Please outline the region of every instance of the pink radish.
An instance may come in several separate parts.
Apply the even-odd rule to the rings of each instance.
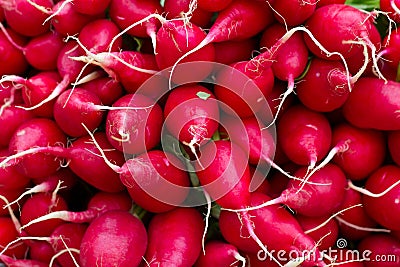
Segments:
[[[393,131],[395,132],[390,132],[388,136],[388,145],[390,154],[394,162],[399,166],[400,166],[400,155],[399,151],[400,145],[400,131]]]
[[[399,57],[400,50],[399,46],[400,42],[400,32],[396,31],[394,31],[390,33],[392,34],[386,36],[382,42],[383,46],[379,53],[379,56],[384,58],[390,66],[397,69],[399,65],[400,61],[400,55]]]
[[[29,177],[22,174],[17,170],[16,166],[7,166],[3,168],[0,168],[0,184],[4,191],[5,190],[11,190],[22,189],[28,186],[30,182],[30,178]],[[0,160],[9,156],[9,151],[6,149],[1,150],[0,148]]]
[[[50,30],[49,23],[42,24],[47,19],[47,14],[42,11],[44,10],[40,10],[34,5],[37,5],[45,9],[47,8],[51,9],[53,6],[53,2],[50,0],[35,0],[31,3],[27,1],[23,0],[16,0],[11,2],[9,1],[2,1],[0,4],[4,10],[5,17],[9,26],[17,32],[23,35],[31,37],[40,35]],[[25,15],[29,13],[29,16]]]
[[[0,219],[0,244],[2,248],[3,248],[11,242],[17,239],[19,235],[20,234],[16,231],[15,226],[11,218],[5,216],[1,216]],[[6,250],[1,254],[17,258],[23,258],[25,255],[27,251],[28,247],[21,241],[13,246],[13,247]]]
[[[206,36],[206,33],[199,27],[194,24],[180,20],[171,20],[163,23],[161,27],[157,32],[156,39],[156,49],[155,56],[158,67],[162,70],[173,66],[184,55],[198,46]],[[195,72],[190,72],[184,67],[178,67],[175,75],[171,78],[175,83],[180,84],[184,81],[200,81],[209,75],[212,70],[212,65],[199,65]],[[182,60],[182,63],[187,62],[205,61],[210,62],[214,61],[215,57],[215,51],[213,45],[209,44],[200,49],[189,56]]]
[[[11,154],[18,153],[22,153],[34,147],[47,146],[66,146],[66,136],[57,125],[55,122],[49,119],[41,118],[33,118],[20,125],[14,133],[9,144],[9,151]],[[36,155],[36,154],[26,156],[17,163],[17,170],[21,173],[30,177],[41,177],[50,175],[59,169],[61,165],[61,160],[54,156],[43,154]]]
[[[317,162],[323,158],[328,152],[331,142],[331,127],[328,120],[325,115],[308,109],[301,105],[296,105],[291,107],[285,112],[281,118],[277,128],[277,137],[285,154],[295,163],[301,165],[309,165],[310,169],[314,168]]]
[[[336,154],[333,160],[344,172],[349,179],[356,180],[360,180],[366,178],[384,162],[386,154],[386,139],[383,133],[375,130],[361,129],[350,125],[346,123],[343,123],[338,125],[334,126],[332,134],[332,144],[338,144],[345,143],[346,147],[344,150]]]
[[[315,253],[319,258],[320,253],[313,240],[308,236],[303,231],[295,218],[286,210],[276,205],[254,210],[249,212],[254,224],[254,231],[268,248],[276,252],[280,250],[290,252],[293,257],[304,255],[302,252],[306,251]],[[247,229],[242,229],[241,222],[236,214],[228,211],[222,210],[219,219],[220,229],[223,236],[228,242],[234,245],[239,249],[249,253],[259,253],[259,248],[252,239],[247,237],[248,235]],[[258,193],[252,193],[250,199],[250,206],[257,206],[270,200],[268,196]],[[314,264],[310,266],[326,266],[312,258],[302,264]]]
[[[400,187],[399,184],[400,167],[393,165],[383,165],[369,176],[364,188],[373,194],[368,194],[363,197],[363,202],[365,206],[365,209],[368,215],[381,225],[389,229],[396,230],[400,230],[399,217],[395,215],[400,207],[399,196]],[[381,195],[381,192],[386,192],[386,194]]]
[[[229,65],[241,61],[249,60],[252,53],[256,48],[256,43],[257,43],[255,38],[249,38],[244,40],[236,41],[229,41],[214,43],[215,53],[215,61],[222,64]]]
[[[212,16],[213,16],[213,12],[207,11],[199,7],[200,4],[194,5],[195,1],[187,0],[173,1],[175,0],[164,0],[164,10],[167,19],[184,18],[188,19],[192,23],[202,28],[206,28],[210,25]]]
[[[10,107],[5,107],[1,110],[0,115],[0,125],[4,127],[0,133],[0,147],[7,147],[12,136],[16,129],[23,123],[33,118],[32,112],[21,109],[14,106],[8,106]]]
[[[50,20],[52,25],[58,33],[64,36],[72,36],[78,34],[83,27],[88,23],[98,17],[96,16],[91,16],[83,14],[77,12],[70,0],[63,0],[59,1],[53,6],[52,13],[46,20]]]
[[[151,220],[148,227],[148,247],[145,256],[146,265],[151,267],[168,265],[173,266],[189,267],[194,265],[201,251],[201,243],[204,224],[201,214],[195,208],[178,208],[164,213],[156,214]]]
[[[93,92],[100,98],[102,104],[109,106],[111,105],[123,95],[124,91],[122,84],[109,77],[100,77],[80,85],[78,86],[81,88]]]
[[[232,1],[233,0],[198,0],[198,6],[203,9],[212,12],[217,12],[221,11],[227,7]]]
[[[83,211],[79,211],[57,210],[43,215],[30,221],[24,225],[20,228],[21,230],[31,226],[45,221],[52,220],[61,220],[74,223],[89,223],[102,214],[108,211],[116,210],[121,211],[129,211],[132,207],[132,200],[126,192],[111,193],[99,191],[89,201],[87,209]]]
[[[295,26],[303,24],[314,12],[316,8],[316,3],[319,1],[314,0],[310,1],[294,0],[282,0],[278,1],[272,1],[272,7],[274,11],[274,16],[280,23],[291,26]]]
[[[317,7],[321,7],[325,5],[336,4],[344,4],[345,2],[345,0],[320,0],[316,2],[317,6]]]
[[[0,52],[0,74],[1,76],[9,74],[22,74],[28,68],[28,64],[24,55],[22,51],[14,46],[7,37],[5,33],[2,30],[0,33],[0,42],[2,49]],[[23,38],[10,29],[7,29],[7,33],[12,39],[12,41],[22,45],[25,42]]]
[[[161,130],[163,121],[163,113],[160,106],[152,99],[143,95],[136,93],[138,94],[126,94],[118,100],[111,106],[116,110],[110,110],[107,115],[106,124],[106,131],[107,137],[111,145],[118,150],[130,154],[140,154],[155,147],[160,141]]]
[[[116,265],[123,267],[127,267],[138,266],[142,259],[146,251],[148,240],[145,226],[142,221],[128,212],[124,211],[110,211],[103,214],[93,221],[88,227],[82,239],[79,258],[82,267],[96,266],[99,261],[104,265]]]
[[[348,83],[348,78],[344,65],[339,61],[330,61],[313,57],[305,75],[302,79],[296,86],[296,93],[302,104],[312,110],[319,112],[327,112],[332,111],[341,107],[347,99],[350,93],[352,88],[348,88],[347,81]]]
[[[172,135],[190,148],[192,152],[196,155],[195,148],[211,138],[218,127],[219,113],[219,105],[211,91],[200,85],[184,85],[178,87],[171,91],[167,98],[164,109],[165,125],[168,130]]]
[[[133,24],[144,19],[153,14],[161,14],[163,10],[162,6],[160,5],[160,1],[154,0],[145,1],[141,0],[132,0],[128,2],[123,0],[111,0],[109,8],[109,15],[112,21],[118,25],[120,29],[124,30]],[[154,41],[157,30],[159,27],[159,23],[156,18],[149,18],[149,19],[133,28],[129,29],[128,34],[132,35],[132,36],[145,38],[146,37],[151,37],[154,43]]]
[[[215,80],[214,92],[217,99],[225,103],[228,107],[224,106],[220,106],[226,113],[230,114],[234,113],[243,118],[254,116],[258,112],[265,107],[266,103],[265,98],[272,90],[274,83],[274,75],[270,67],[259,71],[255,71],[247,67],[248,61],[242,61],[230,65],[230,68],[223,68],[217,72]]]
[[[73,5],[77,12],[87,15],[97,15],[103,13],[105,13],[107,8],[108,8],[111,1],[112,0],[94,0],[87,2],[89,1],[81,0],[72,0]]]
[[[87,48],[91,52],[96,54],[102,52],[110,51],[114,52],[118,52],[121,48],[122,44],[122,38],[116,38],[114,41],[113,39],[120,31],[116,24],[109,20],[105,19],[99,19],[90,22],[85,25],[81,30],[79,34],[79,39],[83,46]],[[113,40],[112,48],[109,46]]]
[[[23,259],[17,259],[4,255],[0,255],[0,261],[1,261],[7,265],[5,266],[12,267],[26,267],[30,266],[35,267],[47,267],[48,265],[47,263],[38,261],[37,260]]]
[[[67,208],[67,204],[65,200],[56,194],[39,193],[34,195],[26,201],[23,205],[21,209],[21,216],[20,220],[23,225],[28,223],[32,220],[44,215],[50,212],[60,210],[64,210]],[[26,227],[25,230],[29,235],[36,236],[49,236],[56,227],[62,223],[62,221],[58,219],[52,219],[44,222]]]
[[[348,98],[343,107],[343,113],[348,122],[359,128],[368,128],[380,130],[399,130],[400,128],[398,117],[400,99],[400,95],[398,92],[400,87],[400,83],[393,81],[385,81],[381,79],[372,77],[364,77],[366,78],[361,78],[355,83],[354,88]],[[374,109],[373,113],[369,112]]]
[[[194,266],[197,267],[215,266],[226,267],[235,266],[233,267],[239,266],[239,262],[241,262],[241,266],[244,266],[246,263],[246,259],[241,255],[236,247],[228,243],[218,240],[212,240],[207,242],[205,246],[205,252],[200,254]]]

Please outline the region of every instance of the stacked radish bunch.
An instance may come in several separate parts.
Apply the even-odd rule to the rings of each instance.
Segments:
[[[400,266],[400,85],[399,81],[400,38],[395,26],[400,22],[400,0],[383,0],[368,12],[336,0],[184,0],[178,1],[126,0],[1,0],[0,5],[0,204],[0,261],[7,266],[248,266]]]

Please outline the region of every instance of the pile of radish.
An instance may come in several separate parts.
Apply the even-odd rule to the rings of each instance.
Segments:
[[[362,1],[320,0],[0,0],[0,266],[108,267],[163,266],[179,267],[234,266],[308,266],[391,267],[400,266],[400,31],[400,0]]]

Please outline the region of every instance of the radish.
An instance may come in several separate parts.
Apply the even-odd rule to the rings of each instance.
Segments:
[[[62,48],[64,44],[61,35],[57,32],[49,32],[42,35],[32,38],[26,45],[23,50],[27,61],[32,66],[36,69],[46,71],[55,70],[57,67],[57,59],[58,55]],[[45,57],[41,56],[46,53]]]
[[[116,38],[114,41],[113,38],[119,33],[119,29],[117,25],[111,21],[106,19],[99,19],[90,22],[85,25],[80,31],[79,35],[79,39],[83,46],[87,48],[91,52],[96,54],[102,52],[109,51],[116,52],[120,50],[122,45],[122,38]],[[113,42],[112,47],[109,47],[112,40]]]
[[[303,262],[304,266],[325,266],[320,261],[320,253],[314,241],[308,236],[303,231],[295,218],[286,210],[276,205],[260,208],[248,212],[253,222],[255,231],[265,245],[271,250],[277,252],[281,250],[285,251],[290,254],[293,258],[304,256],[304,252],[307,251],[311,257]],[[247,237],[248,235],[247,229],[242,229],[241,222],[236,214],[222,209],[219,219],[220,230],[224,238],[230,243],[234,245],[239,249],[249,253],[259,253],[259,248],[252,239]],[[252,193],[250,199],[251,206],[257,206],[270,200],[269,196],[259,193]],[[305,265],[306,263],[312,265]]]
[[[41,193],[35,194],[24,203],[21,209],[21,223],[24,225],[28,223],[32,220],[44,215],[50,212],[59,210],[63,210],[67,208],[67,204],[63,198],[62,198],[54,192],[53,194]],[[62,223],[62,221],[58,219],[51,219],[44,222],[26,227],[24,229],[29,235],[36,236],[49,236],[56,227]]]
[[[52,13],[46,20],[50,20],[51,24],[57,32],[64,36],[72,36],[78,34],[85,25],[96,18],[98,16],[91,16],[79,13],[76,10],[73,3],[69,0],[63,0],[59,1],[53,6]]]
[[[366,78],[361,78],[355,83],[354,88],[348,98],[343,107],[343,113],[347,121],[353,125],[360,128],[368,128],[380,130],[400,130],[400,124],[398,119],[399,101],[400,95],[399,93],[400,83],[393,81],[389,81],[385,82],[384,80],[372,77],[364,77]],[[369,112],[374,109],[373,113]]]
[[[55,228],[50,237],[52,239],[51,244],[53,249],[56,254],[60,252],[65,251],[65,249],[79,249],[83,236],[86,231],[88,226],[86,224],[68,223],[64,223]],[[56,261],[63,267],[75,266],[75,262],[79,264],[79,255],[73,251],[69,252],[68,252],[61,255],[57,257]]]
[[[200,85],[184,85],[173,89],[167,98],[164,109],[165,125],[168,130],[172,135],[190,148],[194,155],[197,155],[195,148],[211,138],[218,127],[219,113],[219,105],[211,91]]]
[[[235,113],[240,117],[244,118],[253,116],[267,105],[265,98],[272,90],[274,83],[274,74],[270,67],[259,71],[255,71],[249,68],[247,61],[230,64],[230,68],[222,67],[217,73],[215,79],[214,93],[218,100],[222,101],[226,105],[220,106],[224,111],[229,114]]]
[[[12,29],[21,34],[30,37],[39,35],[49,31],[50,30],[49,23],[42,24],[48,15],[41,10],[37,9],[36,5],[41,7],[51,9],[53,6],[53,2],[50,0],[36,0],[32,1],[20,0],[13,1],[2,1],[0,4],[3,8],[5,17],[8,24]],[[29,16],[25,15],[29,13]]]
[[[379,1],[379,6],[382,11],[387,12],[388,16],[392,19],[396,21],[398,24],[400,21],[400,1],[396,0],[383,0]]]
[[[22,174],[17,170],[16,166],[7,166],[3,168],[0,168],[0,184],[3,190],[17,190],[22,189],[29,185],[30,181],[29,177]],[[6,149],[0,149],[0,160],[9,156],[9,151]]]
[[[152,99],[143,95],[137,93],[135,94],[126,94],[118,100],[111,106],[116,110],[110,110],[107,115],[106,122],[106,130],[107,137],[111,145],[118,150],[130,154],[140,154],[155,147],[160,141],[162,124],[163,122],[163,113],[160,106]]]
[[[211,20],[214,12],[207,11],[199,7],[197,1],[185,0],[176,1],[170,0],[164,0],[164,11],[166,14],[166,18],[170,20],[172,19],[179,18],[188,19],[192,23],[204,29],[210,26]]]
[[[198,0],[198,6],[203,9],[212,12],[217,12],[221,11],[227,7],[232,1],[233,0]]]
[[[114,265],[130,267],[139,265],[145,253],[148,241],[146,230],[143,224],[139,219],[128,212],[124,211],[110,211],[103,214],[93,221],[88,227],[81,241],[79,258],[82,266],[95,266],[99,262],[106,266],[110,266]]]
[[[367,180],[364,188],[371,193],[366,193],[363,198],[363,202],[365,206],[365,209],[368,215],[381,225],[392,230],[400,230],[400,225],[398,216],[395,215],[400,206],[399,203],[399,192],[400,188],[399,183],[400,167],[393,165],[382,165],[380,168],[373,172]],[[381,192],[386,192],[382,196]]]
[[[186,51],[182,56],[174,60],[174,63],[168,66],[173,66],[171,70],[171,76],[175,68],[183,59],[212,43],[227,41],[241,40],[249,38],[254,36],[263,30],[268,25],[274,21],[273,15],[268,4],[260,1],[254,1],[234,0],[229,6],[220,12],[205,38],[197,43],[195,47]],[[256,17],[257,23],[253,23]]]
[[[5,216],[1,216],[0,219],[0,244],[3,249],[7,244],[8,244],[13,241],[16,240],[19,235],[20,234],[16,231],[15,226],[11,218]],[[8,250],[3,251],[2,255],[6,255],[12,257],[19,258],[23,258],[27,252],[28,248],[23,242],[20,242],[16,244],[11,248],[6,249]]]
[[[212,240],[207,242],[205,246],[205,252],[200,254],[194,266],[197,267],[215,266],[226,267],[235,266],[239,266],[239,262],[241,262],[241,266],[245,266],[247,260],[242,256],[241,256],[236,247],[228,243],[222,241],[216,240]]]
[[[0,260],[8,266],[11,267],[26,267],[30,266],[37,267],[46,267],[49,265],[46,263],[35,260],[25,259],[17,259],[4,255],[0,255]]]
[[[148,227],[148,245],[145,257],[146,265],[151,267],[168,265],[173,266],[188,267],[193,266],[201,252],[202,229],[204,228],[204,223],[201,215],[195,208],[176,208],[176,209],[163,213],[156,214],[151,220]]]
[[[95,15],[105,13],[106,9],[108,8],[111,1],[112,0],[94,0],[87,2],[89,1],[81,0],[72,0],[73,5],[75,10],[80,13],[87,15]]]
[[[323,158],[328,152],[331,142],[331,127],[328,120],[325,115],[308,109],[301,105],[296,105],[291,107],[283,114],[277,127],[277,138],[280,142],[282,149],[289,159],[295,163],[301,165],[308,165],[310,169],[314,168],[317,162]]]
[[[274,11],[274,16],[280,23],[291,26],[296,26],[304,23],[314,12],[316,8],[316,3],[319,1],[314,0],[310,1],[294,0],[282,0],[278,1],[272,1],[272,7]]]
[[[256,51],[256,45],[257,43],[255,38],[249,38],[244,40],[236,41],[229,41],[214,43],[215,53],[215,62],[227,65],[234,64],[232,63],[248,60],[250,59],[250,56],[255,49]]]
[[[132,207],[132,200],[129,196],[125,191],[116,193],[111,193],[100,191],[90,198],[87,209],[83,211],[79,211],[57,210],[43,215],[30,221],[24,225],[20,227],[21,230],[31,226],[32,225],[43,222],[48,220],[52,220],[56,219],[74,223],[89,223],[104,213],[108,211],[118,210],[119,211],[129,211]]]
[[[388,136],[388,145],[390,154],[394,162],[399,166],[400,166],[400,156],[399,152],[400,142],[400,131],[393,131],[395,132],[390,132]]]
[[[7,37],[3,30],[0,33],[0,44],[2,48],[0,52],[0,74],[1,76],[9,74],[21,74],[25,72],[28,68],[28,64],[24,55],[20,49],[16,48],[10,41]],[[18,44],[24,44],[24,39],[13,31],[7,28],[7,34],[11,37],[12,41]],[[4,27],[0,25],[2,28]]]
[[[30,241],[26,241],[29,245],[29,259],[35,260],[38,261],[45,263],[50,263],[51,260],[54,255],[54,251],[50,243],[46,241],[28,240]]]
[[[346,248],[335,248],[330,250],[328,255],[326,255],[332,259],[330,260],[326,259],[327,265],[328,266],[333,265],[337,265],[345,267],[362,267],[366,266],[364,264],[365,260],[363,259],[363,255],[359,251],[353,250]],[[368,251],[367,253],[364,254],[368,254]]]
[[[363,202],[362,198],[362,194],[350,188],[346,188],[344,198],[342,203],[339,209],[343,210],[349,207],[353,206],[354,208],[344,211],[343,211],[337,216],[335,218],[338,222],[341,235],[348,240],[352,240],[357,241],[365,237],[374,232],[384,231],[386,229],[380,229],[376,228],[377,224],[371,217],[367,215],[365,207],[366,206],[362,207]],[[359,205],[358,208],[354,206]]]
[[[11,154],[18,153],[23,153],[34,147],[47,146],[66,146],[66,136],[57,125],[55,122],[49,119],[41,118],[33,118],[20,125],[14,133],[9,144],[9,151]],[[47,176],[52,174],[58,170],[61,166],[61,160],[56,157],[51,155],[41,154],[38,155],[35,154],[31,155],[27,155],[17,163],[16,167],[19,172],[25,175],[33,178]]]
[[[375,130],[361,129],[358,128],[346,123],[344,123],[334,126],[332,134],[332,144],[338,144],[345,143],[346,147],[344,151],[337,153],[333,159],[333,162],[337,164],[344,172],[349,179],[356,180],[360,180],[366,178],[375,170],[383,164],[386,156],[386,139],[383,133]]]
[[[400,242],[393,237],[388,234],[374,234],[366,237],[359,243],[357,247],[360,252],[364,254],[367,253],[367,260],[363,262],[365,267],[394,267],[400,265]]]
[[[10,106],[8,107],[4,107],[0,113],[0,125],[4,127],[0,133],[0,147],[7,147],[10,141],[13,134],[20,125],[34,117],[32,112],[21,109],[14,106]]]
[[[345,4],[345,0],[320,0],[316,2],[317,8],[320,7],[325,6],[323,5],[338,4]]]
[[[206,33],[199,27],[192,23],[181,20],[171,20],[163,23],[161,27],[157,32],[156,39],[156,48],[155,57],[157,62],[158,68],[162,70],[170,67],[174,68],[179,59],[187,53],[191,51],[199,45],[206,36]],[[182,81],[201,81],[211,73],[212,69],[212,64],[208,65],[199,65],[196,70],[196,72],[189,71],[184,67],[178,67],[175,74],[171,77],[175,83],[180,84],[185,83]],[[215,58],[215,51],[212,44],[208,44],[184,59],[182,62],[193,62],[200,61],[213,62]]]
[[[342,62],[313,58],[309,66],[305,75],[302,79],[296,86],[296,93],[302,104],[312,110],[319,112],[329,112],[339,108],[345,103],[352,89],[348,87],[347,83],[348,81],[348,77],[344,66]],[[355,79],[350,78],[352,84],[354,84]]]
[[[164,11],[161,5],[160,6],[160,1],[154,0],[142,1],[144,0],[133,0],[129,1],[121,0],[111,0],[109,8],[109,15],[112,21],[118,25],[120,29],[126,29],[133,24],[144,19],[153,14],[160,14]],[[141,38],[150,37],[153,41],[153,45],[155,42],[155,37],[157,30],[160,26],[156,18],[150,18],[142,23],[137,25],[133,27],[128,30],[128,34],[137,37],[143,37]]]
[[[386,60],[389,65],[396,69],[398,68],[400,61],[400,55],[399,57],[400,50],[399,46],[400,42],[400,32],[396,31],[394,31],[387,35],[382,42],[384,46],[380,51],[378,57],[382,57]]]
[[[121,84],[115,80],[110,77],[100,77],[80,85],[78,86],[81,88],[93,92],[100,98],[102,104],[105,105],[110,106],[124,94],[124,90]]]

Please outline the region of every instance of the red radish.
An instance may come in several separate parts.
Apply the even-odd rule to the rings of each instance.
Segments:
[[[400,166],[400,155],[399,151],[400,147],[400,131],[393,131],[395,132],[390,132],[388,136],[388,141],[389,151],[392,158],[395,163],[399,166]]]
[[[384,162],[386,155],[386,139],[383,133],[375,130],[361,129],[350,125],[346,123],[338,124],[333,128],[332,137],[332,143],[337,144],[346,143],[346,149],[336,154],[333,160],[344,172],[349,179],[356,180],[360,180],[366,178]]]
[[[345,0],[320,0],[316,2],[317,8],[320,7],[325,6],[323,5],[338,4],[344,4],[345,2]]]
[[[51,24],[55,29],[59,33],[64,36],[72,36],[78,34],[83,27],[88,23],[96,18],[96,16],[90,16],[77,12],[70,0],[63,0],[57,2],[53,7],[51,16],[48,17],[47,20],[51,19]]]
[[[121,211],[129,211],[132,207],[132,200],[129,196],[125,191],[116,193],[111,193],[100,191],[89,200],[87,209],[83,211],[78,211],[58,210],[45,214],[42,216],[32,220],[27,223],[20,228],[21,230],[35,224],[43,222],[48,220],[52,220],[56,219],[74,223],[89,223],[104,213],[108,211],[116,210]]]
[[[23,189],[28,186],[30,182],[30,178],[18,172],[16,166],[7,166],[3,168],[0,168],[0,184],[3,190],[12,190]],[[6,149],[0,149],[0,160],[9,156],[9,151]]]
[[[364,262],[363,256],[360,252],[355,250],[351,250],[347,248],[335,248],[330,250],[327,256],[331,258],[332,260],[333,261],[326,260],[327,264],[332,264],[341,266],[346,267],[364,267]]]
[[[21,209],[21,223],[24,225],[28,223],[32,220],[44,215],[50,212],[60,210],[64,210],[67,208],[67,204],[63,198],[56,194],[39,193],[34,195],[26,201],[23,205]],[[51,219],[46,221],[24,228],[27,233],[32,236],[49,236],[56,227],[62,223],[62,221],[58,219]]]
[[[279,1],[273,1],[272,6],[274,13],[275,18],[281,23],[287,25],[292,26],[296,26],[304,23],[314,12],[316,8],[316,3],[319,1],[313,0],[309,1],[297,0],[281,0]]]
[[[400,262],[400,242],[393,237],[388,234],[374,234],[366,237],[358,244],[357,248],[362,255],[366,255],[367,260],[364,261],[364,267],[394,267],[399,266]]]
[[[244,266],[246,262],[246,258],[240,255],[236,247],[228,243],[221,241],[217,240],[213,240],[206,243],[204,253],[200,254],[194,266],[199,267],[213,266],[228,267],[232,266],[234,267],[239,266],[239,262],[242,262],[242,266]]]
[[[400,96],[399,90],[400,86],[400,83],[393,81],[385,81],[381,79],[372,77],[364,77],[366,78],[361,78],[356,82],[352,91],[343,107],[343,113],[347,121],[359,128],[368,128],[380,130],[400,130],[400,123],[398,119]],[[374,113],[370,111],[374,109]]]
[[[311,257],[307,262],[303,262],[304,266],[310,266],[305,264],[312,264],[311,266],[326,266],[316,259],[320,258],[320,253],[314,241],[304,233],[297,221],[288,211],[277,205],[274,205],[254,210],[249,212],[253,222],[255,232],[269,249],[277,252],[281,250],[285,251],[294,257],[304,255],[304,251],[313,252],[318,258]],[[228,211],[222,210],[219,219],[220,229],[223,236],[228,242],[234,245],[239,249],[249,253],[258,253],[259,249],[252,239],[247,237],[248,235],[247,229],[242,229],[240,220],[236,214]],[[257,206],[270,200],[268,196],[258,193],[252,193],[250,199],[251,206]]]
[[[299,223],[306,234],[310,236],[318,245],[319,250],[327,250],[335,245],[339,234],[339,230],[338,223],[334,220],[330,220],[320,228],[319,226],[324,223],[329,219],[329,216],[316,217],[312,217],[297,215],[296,218]],[[314,228],[318,227],[318,229]]]
[[[42,10],[47,8],[50,9],[53,7],[53,2],[50,0],[35,0],[31,3],[27,1],[23,0],[16,0],[11,2],[9,1],[3,1],[0,3],[4,10],[5,17],[7,22],[9,26],[17,32],[23,35],[31,37],[40,35],[50,30],[49,23],[42,24],[47,19],[47,14]],[[43,8],[41,11],[34,5],[37,5]],[[29,13],[29,16],[25,15]]]
[[[379,6],[382,11],[387,12],[387,13],[391,19],[395,20],[397,23],[400,22],[400,1],[396,0],[383,0],[379,1]]]
[[[81,88],[95,93],[100,99],[102,104],[109,106],[111,105],[123,95],[124,90],[121,84],[115,80],[109,77],[102,77],[95,79],[78,86]]]
[[[15,226],[11,218],[5,216],[1,216],[3,217],[0,217],[0,246],[3,248],[11,242],[17,239],[19,235],[20,234],[16,231]],[[6,249],[8,250],[3,251],[2,255],[6,255],[12,257],[19,258],[23,258],[27,252],[28,248],[23,242],[20,242],[16,244],[11,248]]]
[[[256,48],[256,43],[257,43],[255,38],[249,38],[244,40],[236,41],[228,41],[216,43],[214,44],[215,52],[215,61],[222,64],[229,65],[241,61],[249,60],[252,53]]]
[[[121,49],[122,43],[122,38],[116,38],[114,41],[113,38],[120,32],[118,27],[112,21],[105,19],[99,19],[90,22],[85,25],[81,30],[79,34],[79,39],[83,46],[85,46],[90,52],[95,53],[105,52],[108,51],[117,52]],[[109,46],[113,40],[113,44],[111,48]]]
[[[399,183],[400,167],[393,165],[383,165],[369,176],[364,188],[373,194],[364,195],[363,200],[367,214],[382,226],[392,230],[400,230],[400,225],[399,218],[396,214],[400,208],[399,194],[400,188]],[[386,192],[387,193],[382,195],[381,192]],[[388,191],[389,187],[392,189]]]
[[[153,100],[141,94],[126,94],[118,100],[112,106],[116,110],[110,110],[107,115],[106,124],[106,133],[110,144],[118,150],[130,154],[140,154],[155,147],[160,141],[161,130],[163,121],[163,113],[160,106]],[[116,109],[121,107],[125,109]],[[129,110],[126,109],[127,106]]]
[[[272,90],[274,83],[274,75],[270,67],[259,71],[255,71],[247,67],[248,61],[242,61],[230,65],[230,68],[223,68],[216,74],[214,90],[216,98],[224,103],[229,107],[223,106],[221,107],[226,113],[230,114],[234,113],[243,118],[253,116],[267,105],[265,98]]]
[[[168,130],[172,135],[190,148],[196,156],[195,148],[205,141],[209,140],[217,129],[218,128],[219,112],[219,107],[214,95],[206,88],[204,86],[191,84],[180,86],[171,91],[167,98],[164,109],[165,125]]]
[[[162,70],[173,66],[184,54],[193,49],[203,41],[207,34],[199,27],[192,23],[181,20],[172,20],[163,23],[156,36],[156,52],[155,56],[158,67]],[[195,72],[190,72],[184,67],[178,67],[177,72],[172,78],[175,83],[180,84],[185,82],[183,81],[200,81],[209,75],[212,70],[212,65],[199,65]],[[213,45],[209,44],[182,60],[182,63],[187,62],[205,61],[210,62],[214,61],[215,57],[215,51]]]
[[[90,224],[85,233],[82,239],[79,256],[82,267],[96,266],[100,262],[105,266],[117,265],[121,267],[127,267],[138,266],[142,259],[146,251],[148,240],[145,226],[139,219],[128,212],[124,211],[110,211],[101,215]],[[159,239],[156,241],[160,242],[164,239]]]
[[[47,146],[66,146],[66,136],[57,125],[54,121],[43,118],[33,118],[20,125],[14,133],[9,144],[9,151],[11,154],[18,153],[22,153],[34,147]],[[27,155],[17,163],[17,169],[20,173],[33,178],[46,176],[50,175],[59,169],[61,165],[61,160],[54,156],[43,154],[36,155],[35,153],[31,155]]]
[[[348,88],[347,81],[348,83],[348,78],[344,65],[339,61],[330,61],[313,57],[305,75],[302,79],[296,86],[296,93],[303,105],[312,110],[319,112],[327,112],[332,111],[341,107],[347,99],[352,88]],[[356,81],[351,78],[351,85]]]
[[[23,38],[15,33],[11,29],[7,29],[7,30],[6,34],[3,31],[0,32],[0,43],[2,48],[0,52],[0,74],[1,76],[9,74],[22,74],[28,68],[28,64],[24,56],[23,52],[12,44],[5,34],[9,35],[13,42],[21,45],[25,42]]]
[[[335,218],[338,222],[341,235],[345,238],[349,240],[359,240],[364,237],[365,237],[373,232],[378,231],[376,228],[378,224],[367,215],[365,207],[361,207],[363,202],[361,193],[358,192],[350,188],[346,188],[344,198],[342,203],[339,209],[343,210],[352,206],[360,205],[345,211],[343,211],[337,216]]]
[[[325,115],[308,109],[301,105],[297,105],[289,108],[282,116],[277,128],[277,138],[280,142],[283,150],[290,160],[299,165],[309,165],[309,169],[315,167],[316,163],[324,157],[327,153],[331,144],[331,127],[328,120]]]
[[[400,55],[399,57],[400,51],[399,45],[400,43],[400,32],[398,31],[394,31],[390,33],[392,34],[386,36],[382,42],[383,46],[379,53],[379,57],[383,57],[387,62],[389,65],[396,69],[398,68],[400,61]]]
[[[32,112],[21,109],[14,106],[4,107],[0,113],[0,125],[2,125],[2,131],[0,131],[0,147],[7,147],[12,136],[16,129],[23,123],[33,118]]]
[[[30,266],[35,267],[48,267],[48,263],[41,262],[36,260],[24,259],[17,259],[4,255],[0,255],[0,260],[8,266],[13,267],[26,267]]]
[[[169,19],[182,18],[186,18],[190,20],[190,22],[202,28],[206,28],[210,25],[212,16],[213,16],[213,12],[207,11],[203,9],[198,6],[194,5],[195,1],[187,0],[178,0],[180,1],[172,0],[164,0],[164,11],[166,14],[166,18]]]
[[[144,19],[153,14],[161,14],[163,10],[159,0],[150,0],[146,1],[140,0],[133,0],[129,1],[121,0],[111,0],[109,8],[109,15],[112,21],[118,25],[122,29],[126,29],[133,24]],[[155,37],[159,24],[156,18],[149,18],[143,23],[129,29],[128,34],[137,37],[151,37],[154,43]]]
[[[51,245],[51,244],[46,241],[28,240],[30,241],[26,241],[29,245],[29,259],[36,260],[45,263],[50,263],[51,260],[54,255],[54,251]]]
[[[202,230],[204,229],[204,223],[201,215],[195,208],[178,208],[164,213],[156,214],[151,220],[148,227],[148,247],[145,256],[146,265],[151,267],[168,265],[173,266],[189,267],[194,265],[201,251]]]
[[[190,49],[180,57],[173,62],[172,74],[175,67],[187,57],[212,43],[216,43],[226,41],[243,40],[254,36],[263,30],[268,25],[274,21],[273,15],[269,5],[260,1],[256,1],[234,0],[229,6],[220,12],[205,38],[201,41],[198,42],[194,48]],[[257,24],[253,22],[257,20]]]
[[[72,0],[73,5],[77,12],[87,15],[95,15],[100,14],[105,12],[109,5],[111,1],[112,0],[94,0],[90,1],[80,0]]]
[[[198,6],[203,9],[212,12],[217,12],[221,11],[227,7],[232,1],[233,0],[198,0]]]
[[[54,105],[54,119],[61,129],[69,136],[74,137],[86,136],[87,132],[82,125],[83,124],[91,131],[95,130],[102,122],[105,114],[101,109],[101,99],[94,93],[80,88],[76,88],[72,90],[67,90],[60,94]]]
[[[85,233],[88,226],[86,224],[67,223],[59,225],[57,228],[55,228],[50,237],[52,239],[51,243],[54,253],[58,253],[67,249],[79,249],[83,236]],[[72,257],[68,252],[61,255],[57,258],[57,262],[63,267],[75,266],[74,260],[79,264],[79,256],[75,251],[71,251]]]

